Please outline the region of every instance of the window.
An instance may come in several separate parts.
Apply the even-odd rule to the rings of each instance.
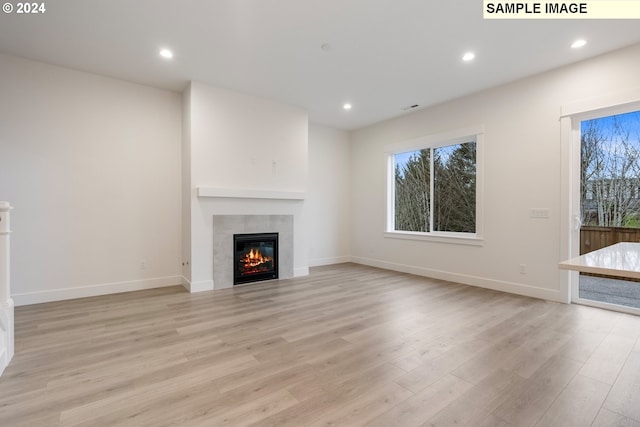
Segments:
[[[422,239],[443,238],[479,239],[481,234],[478,214],[480,210],[480,160],[482,131],[463,131],[432,136],[387,147],[388,183],[387,237],[418,238]]]

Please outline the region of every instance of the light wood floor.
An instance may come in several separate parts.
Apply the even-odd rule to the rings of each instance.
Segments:
[[[468,425],[473,426],[640,426],[640,317],[574,305],[558,304],[356,265],[348,264],[313,269],[309,277],[257,284],[227,290],[192,295],[177,287],[16,308],[16,355],[0,380],[0,426],[165,426],[422,426]]]

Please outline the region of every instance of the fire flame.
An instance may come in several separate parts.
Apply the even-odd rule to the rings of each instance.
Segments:
[[[244,255],[242,261],[245,265],[245,268],[254,267],[267,262],[272,261],[271,257],[264,256],[258,249],[251,248],[249,252]]]

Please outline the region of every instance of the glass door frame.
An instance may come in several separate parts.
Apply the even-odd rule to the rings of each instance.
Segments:
[[[582,121],[640,110],[640,87],[633,90],[578,102],[562,106],[560,119],[561,135],[561,185],[561,223],[560,262],[580,255],[580,185],[580,174],[581,152],[580,127]],[[579,293],[579,273],[574,271],[560,270],[560,293],[563,300],[568,303],[575,303],[622,312],[640,315],[640,309],[580,298]]]

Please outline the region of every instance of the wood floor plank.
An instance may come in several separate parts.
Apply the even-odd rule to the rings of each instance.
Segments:
[[[561,357],[554,357],[526,381],[522,383],[522,386],[512,392],[507,398],[494,412],[499,418],[506,421],[515,426],[533,426],[541,418],[557,397],[576,374],[582,365],[578,362]]]
[[[161,408],[165,406],[162,402],[170,402],[174,400],[176,393],[180,395],[193,388],[199,388],[206,389],[208,394],[218,395],[219,391],[214,383],[215,379],[221,377],[231,370],[244,370],[256,365],[256,360],[247,355],[244,359],[231,360],[227,365],[213,364],[207,367],[192,370],[182,375],[151,383],[141,387],[108,396],[80,406],[61,412],[61,421],[62,425],[90,425],[98,419],[103,423],[112,424],[125,419],[131,419],[144,412],[152,412],[154,407]],[[99,418],[95,415],[100,413],[105,414]]]
[[[397,405],[374,420],[366,424],[369,427],[402,427],[421,426],[431,418],[458,398],[474,385],[452,375],[448,374],[435,383]]]
[[[609,427],[613,426],[618,427],[640,427],[640,422],[615,413],[603,408],[600,411],[598,415],[590,427]]]
[[[607,334],[600,332],[592,332],[579,330],[573,334],[569,340],[558,350],[557,354],[577,361],[583,363],[587,361],[601,344]]]
[[[515,373],[502,370],[498,370],[485,378],[479,383],[471,388],[433,417],[423,425],[432,427],[441,426],[464,425],[472,425],[479,424],[488,417],[489,417],[494,410],[508,398],[512,391],[517,389],[525,380]]]
[[[479,427],[513,427],[513,425],[494,415],[491,414],[485,418],[482,423],[477,426]]]
[[[205,417],[188,422],[181,422],[182,425],[193,427],[205,427],[226,426],[241,427],[250,425],[259,421],[264,418],[300,403],[286,390],[279,390],[245,403],[231,407],[215,416]],[[163,420],[158,420],[157,425],[161,424]]]
[[[398,387],[391,384],[387,375],[388,369],[380,369],[376,367],[357,377],[341,383],[336,383],[323,387],[313,395],[301,400],[299,404],[261,420],[254,425],[264,427],[275,426],[305,426],[325,420],[341,413],[344,408],[362,400],[363,395],[372,393],[372,391],[391,387]],[[298,394],[292,391],[293,396]]]
[[[607,409],[618,414],[640,421],[640,353],[636,352],[632,352],[626,362],[611,390],[603,406]]]
[[[536,427],[552,427],[561,426],[572,427],[589,426],[595,419],[610,388],[608,384],[580,375],[576,375],[573,379],[543,416],[536,424]]]
[[[617,378],[635,344],[636,339],[631,338],[624,336],[609,334],[581,369],[579,374],[608,384],[613,384]]]
[[[329,394],[335,390],[339,389],[345,384],[362,382],[395,383],[398,378],[405,372],[387,363],[377,365],[371,366],[357,372],[341,371],[339,375],[337,372],[330,375],[318,373],[314,368],[316,375],[315,381],[306,383],[300,383],[286,388],[299,400],[302,401],[312,398],[316,396]]]
[[[360,426],[393,426],[444,425],[482,426],[581,425],[637,425],[640,417],[640,317],[581,306],[559,304],[354,264],[313,267],[310,276],[252,284],[219,291],[190,294],[179,286],[19,307],[15,311],[16,354],[0,379],[0,426],[110,426]]]
[[[401,402],[405,401],[414,394],[400,386],[393,383],[388,383],[384,387],[376,388],[371,393],[365,393],[350,402],[340,406],[329,413],[324,414],[315,422],[309,425],[313,427],[352,426],[364,424],[370,420],[378,419],[380,415]]]
[[[429,360],[408,372],[397,380],[398,384],[416,393],[421,391],[456,369],[462,364],[472,358],[477,353],[489,347],[490,343],[479,340],[471,340],[454,347],[433,360]]]

